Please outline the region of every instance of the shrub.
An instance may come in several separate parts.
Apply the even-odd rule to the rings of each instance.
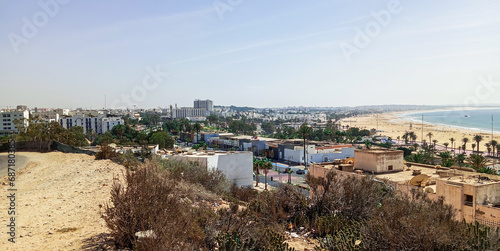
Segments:
[[[231,183],[227,180],[225,176],[221,171],[217,170],[207,170],[207,168],[202,166],[199,163],[192,161],[162,160],[161,163],[164,169],[170,173],[171,173],[173,179],[179,180],[183,180],[192,184],[198,184],[202,186],[206,189],[217,194],[222,195],[226,195],[230,193]]]
[[[101,150],[100,151],[96,153],[95,158],[96,160],[109,159],[114,160],[118,159],[120,154],[116,152],[113,148],[106,144],[105,144],[101,146]]]
[[[113,186],[111,194],[111,204],[106,205],[103,217],[116,243],[119,248],[131,248],[139,250],[192,250],[204,247],[204,237],[203,226],[208,219],[212,217],[210,210],[203,206],[192,207],[190,203],[181,199],[185,195],[179,191],[167,172],[161,171],[161,166],[156,162],[148,162],[135,172],[127,171],[126,176],[126,186],[116,183]],[[150,233],[147,237],[138,239],[137,232]]]

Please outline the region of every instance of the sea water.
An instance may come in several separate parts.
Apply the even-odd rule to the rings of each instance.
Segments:
[[[500,133],[500,109],[478,109],[474,110],[450,110],[436,111],[413,113],[408,113],[401,116],[417,123],[422,121],[422,114],[424,123],[439,125],[449,126],[479,131],[486,133],[491,133],[493,124],[493,129],[494,133]]]

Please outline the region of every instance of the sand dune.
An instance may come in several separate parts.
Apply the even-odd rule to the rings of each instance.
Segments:
[[[108,201],[114,177],[121,177],[125,168],[108,160],[95,161],[94,157],[82,154],[67,154],[55,152],[51,153],[20,153],[28,158],[28,163],[26,167],[17,173],[16,187],[18,190],[16,196],[16,244],[7,241],[7,226],[9,217],[7,211],[9,201],[6,196],[8,187],[6,177],[2,177],[3,194],[0,199],[0,217],[2,228],[0,236],[0,250],[79,250],[100,244],[94,240],[99,240],[99,234],[106,235],[107,231],[104,220],[100,216],[100,207]],[[6,155],[3,152],[0,156]]]

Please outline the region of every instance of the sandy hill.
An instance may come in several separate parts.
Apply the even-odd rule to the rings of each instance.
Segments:
[[[17,172],[16,188],[18,189],[16,196],[16,244],[7,241],[7,229],[6,225],[10,222],[7,214],[9,203],[7,196],[7,177],[0,178],[3,190],[0,200],[0,222],[3,227],[0,236],[0,250],[77,250],[98,248],[106,243],[102,242],[108,232],[104,221],[100,216],[101,208],[109,199],[113,180],[123,177],[124,167],[107,160],[95,161],[94,157],[83,154],[66,154],[57,152],[47,153],[17,153],[17,155],[27,157],[26,167]]]

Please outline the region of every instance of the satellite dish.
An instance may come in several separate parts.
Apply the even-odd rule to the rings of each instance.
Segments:
[[[424,183],[429,179],[429,176],[424,174],[421,174],[414,177],[410,180],[410,185],[416,186],[420,186]]]

